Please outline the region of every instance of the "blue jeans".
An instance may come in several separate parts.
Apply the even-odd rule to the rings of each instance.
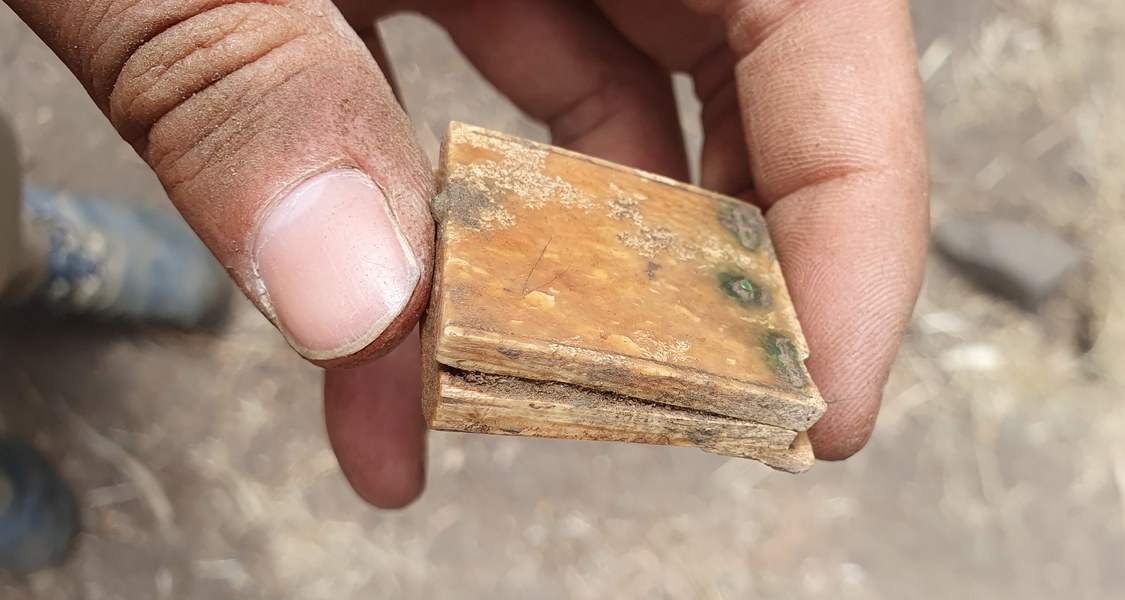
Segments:
[[[29,445],[0,435],[0,570],[31,571],[59,564],[65,557],[79,525],[78,509],[73,495],[45,457]]]

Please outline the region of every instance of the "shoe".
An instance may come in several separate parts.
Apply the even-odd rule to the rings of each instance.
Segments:
[[[0,437],[0,570],[28,572],[59,565],[63,562],[79,529],[79,513],[74,496],[44,456],[30,446],[9,438]]]
[[[42,225],[48,233],[50,247],[46,279],[36,297],[53,313],[192,330],[216,326],[226,317],[232,286],[226,273],[209,251],[177,215],[143,206],[89,197],[55,193],[33,188],[24,191],[24,206],[31,221]]]

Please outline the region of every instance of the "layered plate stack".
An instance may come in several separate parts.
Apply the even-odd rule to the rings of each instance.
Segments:
[[[760,211],[748,204],[659,176],[556,148],[454,122],[442,149],[438,192],[431,205],[439,228],[433,296],[423,327],[424,410],[430,428],[466,432],[688,446],[719,454],[753,459],[787,472],[803,472],[814,463],[806,432],[827,408],[804,366],[807,348]]]

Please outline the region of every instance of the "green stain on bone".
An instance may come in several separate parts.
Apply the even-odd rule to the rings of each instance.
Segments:
[[[722,292],[745,306],[761,306],[768,307],[771,303],[771,297],[768,289],[757,284],[744,274],[733,272],[721,272],[717,278]]]
[[[767,361],[782,382],[786,383],[795,388],[804,388],[807,384],[807,379],[796,347],[791,339],[780,333],[773,331],[763,334],[762,345],[766,353]]]
[[[752,206],[741,203],[724,203],[719,212],[719,220],[723,227],[733,234],[740,244],[748,250],[757,250],[765,237],[765,224],[759,211]]]

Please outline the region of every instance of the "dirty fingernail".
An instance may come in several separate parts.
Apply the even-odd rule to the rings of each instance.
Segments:
[[[420,268],[390,209],[386,197],[367,175],[351,169],[338,169],[312,177],[279,202],[263,222],[255,249],[258,273],[282,329],[295,348],[309,359],[320,360],[344,357],[361,350],[377,338],[406,306],[419,280]]]

